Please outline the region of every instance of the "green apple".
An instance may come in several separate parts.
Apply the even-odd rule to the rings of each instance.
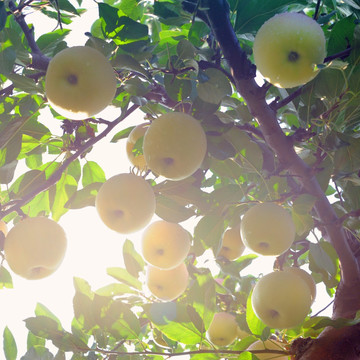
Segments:
[[[214,345],[219,346],[227,346],[234,342],[238,335],[238,325],[235,319],[234,315],[226,312],[220,312],[215,314],[211,323],[207,331],[207,335],[209,339]]]
[[[258,70],[266,80],[277,87],[290,88],[305,84],[311,80],[318,74],[317,65],[323,63],[326,53],[326,40],[322,29],[316,21],[306,15],[298,13],[282,13],[274,16],[264,23],[258,31],[255,38],[253,48],[254,60]]]
[[[59,114],[72,120],[82,120],[95,115],[107,107],[114,97],[116,90],[116,75],[110,63],[102,53],[92,47],[86,46],[76,46],[62,50],[56,54],[49,64],[45,78],[45,93],[50,104]]]
[[[301,277],[306,283],[309,287],[311,293],[311,297],[312,303],[313,303],[316,297],[316,284],[313,278],[309,273],[302,269],[297,267],[286,267],[282,270],[285,271],[292,272]]]
[[[144,228],[151,220],[155,212],[155,196],[152,187],[143,177],[135,175],[131,173],[122,173],[114,176],[107,180],[100,188],[96,197],[95,206],[100,217],[106,226],[115,231],[124,234],[135,232]]]
[[[245,250],[245,246],[241,238],[240,231],[240,223],[237,227],[229,228],[224,232],[222,239],[222,246],[217,256],[222,256],[231,261],[235,260],[241,256]]]
[[[205,133],[199,121],[187,114],[180,112],[172,112],[163,115],[153,121],[144,135],[143,150],[146,162],[151,171],[168,179],[173,180],[181,180],[192,175],[195,171],[199,169],[204,159],[207,149],[207,142]]]
[[[308,285],[302,278],[293,272],[281,271],[275,271],[264,276],[257,282],[253,290],[251,300],[254,311],[258,318],[262,320],[269,327],[278,329],[291,328],[297,326],[303,322],[310,310],[311,304],[311,293]]]
[[[30,280],[43,278],[48,276],[55,272],[62,262],[66,252],[67,244],[66,234],[61,226],[55,221],[45,217],[36,217],[32,218],[27,218],[17,223],[9,232],[5,239],[4,248],[5,258],[12,271],[22,277]]]
[[[295,238],[295,226],[290,213],[281,206],[274,203],[261,203],[250,208],[243,216],[240,227],[241,237],[246,247],[255,252],[262,255],[277,256],[288,250],[291,246]]]
[[[126,150],[129,161],[136,167],[141,171],[146,171],[147,167],[144,155],[142,154],[135,154],[133,151],[135,145],[137,141],[143,137],[149,126],[149,123],[145,123],[138,125],[133,128],[128,137],[126,143]]]
[[[190,250],[190,235],[180,224],[168,222],[163,220],[159,220],[149,225],[144,231],[142,237],[142,253],[144,258],[149,264],[162,269],[170,269],[176,267],[184,261]]]
[[[150,265],[147,266],[147,276],[146,283],[148,288],[153,295],[159,299],[165,301],[170,301],[174,300],[184,293],[188,285],[189,278],[189,274],[185,263],[182,263],[176,267],[169,270],[161,269],[154,267]]]
[[[258,340],[253,343],[246,349],[247,351],[260,350],[271,350],[286,351],[284,348],[283,344],[278,341],[269,339],[265,341]],[[255,354],[259,360],[289,360],[289,357],[287,355],[283,355],[271,353],[257,353]]]

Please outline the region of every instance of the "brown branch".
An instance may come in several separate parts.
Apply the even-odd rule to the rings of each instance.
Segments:
[[[63,173],[70,164],[78,158],[90,148],[95,144],[108,135],[110,131],[122,121],[126,118],[137,109],[138,109],[139,105],[134,105],[123,113],[115,120],[108,124],[107,128],[95,137],[89,140],[79,148],[76,152],[66,159],[56,171],[43,183],[38,187],[23,197],[13,205],[4,210],[0,212],[0,219],[13,212],[19,210],[36,196],[42,192],[46,191],[60,180]],[[6,203],[1,207],[6,208]]]
[[[32,57],[31,66],[36,69],[42,70],[46,70],[49,63],[50,59],[43,54],[40,49],[36,43],[34,36],[33,28],[29,28],[25,20],[25,17],[11,0],[8,5],[16,21],[19,25],[23,32],[30,48]]]
[[[230,22],[229,15],[224,9],[223,4],[224,0],[214,0],[209,3],[209,8],[206,12],[213,31],[236,80],[237,89],[246,102],[252,115],[257,119],[266,142],[277,155],[280,162],[301,184],[307,192],[316,198],[315,209],[318,218],[326,230],[326,238],[334,247],[339,257],[342,269],[342,281],[349,286],[358,283],[360,276],[359,266],[347,242],[345,231],[339,222],[336,214],[310,168],[295,152],[292,141],[285,135],[278,122],[276,111],[266,102],[264,90],[257,85],[252,74],[252,69],[249,60],[245,60],[246,55],[240,46]]]

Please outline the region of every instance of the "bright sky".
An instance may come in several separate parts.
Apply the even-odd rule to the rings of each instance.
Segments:
[[[106,275],[106,267],[122,266],[122,247],[125,239],[129,238],[139,250],[141,232],[136,233],[126,236],[118,234],[108,228],[102,223],[93,207],[70,211],[59,221],[67,233],[68,241],[68,248],[64,261],[58,270],[51,276],[42,280],[28,281],[13,274],[14,289],[8,289],[0,290],[0,306],[2,310],[0,318],[0,358],[2,358],[2,332],[5,326],[9,327],[17,341],[19,358],[25,353],[27,332],[23,320],[34,315],[34,309],[38,302],[49,308],[62,322],[65,329],[70,330],[70,326],[73,315],[72,300],[74,294],[73,281],[74,276],[84,278],[95,289],[113,282],[112,278]],[[126,157],[125,148],[125,139],[116,144],[109,143],[112,136],[122,128],[143,122],[142,113],[138,112],[134,114],[98,144],[94,148],[86,159],[98,162],[104,170],[107,178],[116,174],[129,171],[130,165]],[[83,7],[89,8],[88,15],[76,20],[74,24],[76,31],[67,38],[69,45],[83,45],[87,39],[83,32],[89,31],[93,20],[98,16],[96,3],[90,0],[84,0]],[[55,22],[50,22],[37,13],[28,17],[26,21],[34,23],[36,35],[53,30],[55,26]],[[259,273],[266,273],[271,271],[274,257],[259,259],[247,270],[255,275]],[[61,123],[45,113],[41,121],[55,133],[60,135],[62,131],[60,127]],[[329,301],[328,297],[319,294],[312,311],[315,313],[326,306]],[[110,120],[117,116],[109,109],[101,117]]]

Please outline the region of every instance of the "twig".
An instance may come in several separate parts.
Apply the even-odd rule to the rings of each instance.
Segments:
[[[334,303],[334,300],[331,301],[331,302],[322,309],[320,310],[315,314],[310,317],[312,318],[317,316],[324,311]]]
[[[137,109],[138,109],[139,105],[134,105],[123,113],[115,120],[109,124],[105,130],[95,137],[89,140],[79,148],[76,152],[66,159],[58,169],[43,183],[38,187],[23,197],[13,205],[4,210],[0,212],[0,219],[14,211],[16,211],[33,199],[37,195],[47,190],[52,186],[58,181],[60,180],[63,173],[68,166],[85,152],[91,147],[106,136],[116,126],[122,121],[126,118]],[[5,203],[2,207],[6,207]]]

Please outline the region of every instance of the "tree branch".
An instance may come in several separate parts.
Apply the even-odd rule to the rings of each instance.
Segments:
[[[285,135],[278,122],[276,111],[266,102],[264,90],[254,81],[254,67],[246,57],[238,42],[230,21],[229,15],[224,4],[224,0],[213,0],[208,2],[208,9],[206,13],[216,38],[231,69],[239,92],[246,102],[252,115],[257,119],[266,142],[276,154],[280,162],[301,184],[307,192],[316,198],[315,210],[319,220],[325,227],[327,240],[331,242],[338,254],[342,270],[342,281],[349,286],[358,282],[360,278],[359,265],[355,259],[346,239],[345,231],[339,222],[336,214],[310,168],[295,152],[291,139]]]
[[[46,70],[49,63],[50,59],[43,54],[38,46],[35,41],[33,29],[30,29],[25,20],[25,16],[21,13],[21,9],[18,9],[14,3],[14,2],[10,1],[8,5],[16,21],[21,28],[27,40],[29,46],[31,50],[32,59],[31,63],[31,67],[41,70]]]
[[[108,125],[106,129],[95,137],[89,140],[79,148],[76,152],[66,159],[56,171],[43,183],[38,187],[29,193],[24,196],[18,201],[13,205],[12,205],[5,210],[0,211],[0,219],[9,214],[15,211],[19,210],[36,196],[42,192],[46,191],[60,180],[63,173],[70,164],[78,158],[90,148],[110,133],[110,131],[122,121],[126,118],[137,109],[138,109],[139,105],[134,105],[123,113],[116,119],[110,123]],[[6,203],[2,207],[6,207]]]

